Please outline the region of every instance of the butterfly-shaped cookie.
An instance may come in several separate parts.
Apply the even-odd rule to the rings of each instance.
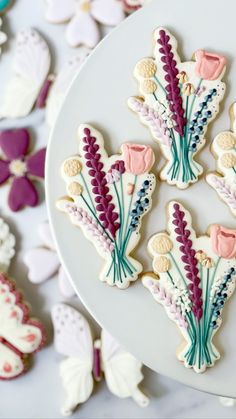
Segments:
[[[29,270],[28,277],[32,283],[39,284],[49,279],[58,273],[59,288],[63,296],[68,298],[73,297],[75,293],[73,288],[68,279],[62,267],[58,256],[56,251],[55,246],[48,222],[44,222],[39,225],[38,229],[38,233],[42,241],[42,246],[37,248],[32,249],[27,251],[24,256],[24,262],[27,266]]]
[[[93,390],[94,380],[101,381],[103,373],[107,384],[110,391],[116,396],[121,398],[132,397],[139,405],[143,407],[147,406],[149,399],[142,393],[138,387],[143,378],[141,371],[142,364],[138,361],[129,353],[122,349],[120,345],[104,330],[102,330],[101,339],[93,341],[90,327],[86,319],[76,310],[64,304],[58,304],[52,308],[52,317],[55,333],[55,347],[58,352],[68,357],[60,363],[60,373],[67,396],[62,408],[63,415],[70,415],[78,404],[84,403],[90,396]]]
[[[7,272],[10,265],[11,259],[14,257],[15,253],[15,238],[13,234],[11,234],[9,227],[1,217],[0,219],[0,272]]]
[[[76,55],[67,62],[56,78],[49,73],[51,65],[51,55],[48,45],[42,36],[35,29],[29,28],[18,32],[16,39],[16,49],[13,64],[13,73],[6,86],[0,108],[0,118],[18,118],[27,116],[34,107],[41,108],[45,106],[49,94],[49,100],[47,116],[47,120],[52,123],[56,116],[67,89],[73,77],[88,54],[88,49],[83,49],[79,50]],[[55,83],[51,90],[54,79]]]
[[[15,287],[12,281],[2,274],[0,274],[0,379],[12,379],[22,374],[28,367],[28,360],[30,355],[41,348],[45,340],[45,333],[42,325],[40,322],[29,317],[29,308],[22,300],[22,295]]]

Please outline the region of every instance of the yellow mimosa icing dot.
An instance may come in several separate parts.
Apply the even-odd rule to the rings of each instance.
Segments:
[[[78,159],[71,159],[69,160],[68,160],[64,163],[63,168],[65,175],[70,176],[68,177],[73,177],[77,175],[81,172],[82,166]]]
[[[230,153],[224,153],[220,160],[221,164],[224,168],[232,168],[236,166],[236,156],[234,154]]]
[[[162,273],[166,272],[170,269],[171,265],[170,260],[165,256],[160,256],[155,258],[154,259],[153,264],[153,268],[155,272]]]
[[[149,78],[153,77],[156,73],[157,69],[157,67],[155,63],[152,59],[144,59],[140,61],[139,61],[136,66],[136,71],[139,76],[145,78]]]
[[[228,132],[229,133],[223,133],[219,135],[217,139],[217,143],[220,148],[224,150],[228,150],[233,149],[236,145],[236,139],[234,135],[232,133]]]

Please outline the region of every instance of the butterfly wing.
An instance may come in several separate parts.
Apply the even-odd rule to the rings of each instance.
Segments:
[[[42,86],[49,72],[51,59],[49,49],[46,43],[39,33],[33,29],[29,29],[18,32],[16,43],[17,44],[13,68],[14,73],[8,84],[7,84],[2,106],[0,112],[0,118],[16,118],[23,117],[29,114],[36,100]]]
[[[25,369],[24,364],[20,356],[13,351],[13,350],[1,343],[0,344],[0,379],[9,379],[14,378],[21,374],[24,370]]]
[[[90,396],[92,392],[93,386],[92,370],[93,364],[93,344],[92,337],[89,325],[86,319],[76,310],[64,304],[58,304],[52,308],[52,319],[54,327],[55,339],[54,337],[55,348],[59,353],[69,357],[69,358],[61,362],[60,370],[60,374],[62,378],[63,385],[67,395],[62,410],[65,415],[70,415],[77,405],[86,401]]]
[[[50,93],[47,101],[46,114],[46,119],[49,126],[52,127],[60,110],[62,104],[67,91],[75,75],[89,53],[89,50],[86,48],[81,48],[81,52],[77,54],[70,58],[62,68],[57,77],[51,89],[50,88]]]
[[[6,290],[0,293],[0,336],[16,348],[16,349],[24,354],[30,354],[34,352],[39,349],[42,343],[44,338],[42,329],[40,325],[33,321],[26,323],[24,323],[25,312],[26,308],[23,304],[19,305],[16,304],[16,294]]]
[[[122,398],[132,397],[140,406],[144,407],[148,405],[149,399],[139,390],[138,385],[143,379],[143,376],[141,372],[142,364],[134,358],[134,356],[124,350],[120,345],[109,333],[102,329],[101,340],[101,348],[103,368],[108,388],[115,396]]]

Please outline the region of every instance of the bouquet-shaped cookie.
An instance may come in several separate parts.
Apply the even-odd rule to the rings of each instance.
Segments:
[[[152,274],[143,275],[143,285],[149,289],[156,301],[163,305],[169,318],[176,323],[184,338],[183,344],[178,352],[178,359],[182,361],[187,368],[192,368],[199,373],[204,372],[207,367],[212,367],[220,357],[219,352],[213,343],[213,338],[222,323],[222,311],[226,302],[234,292],[236,276],[236,230],[230,230],[218,225],[212,225],[209,230],[209,235],[197,237],[192,227],[191,215],[179,202],[170,202],[168,209],[169,218],[168,233],[163,232],[153,236],[148,243],[148,249],[153,258],[153,269],[156,276]]]
[[[151,196],[155,186],[155,176],[148,173],[154,162],[154,153],[150,147],[143,145],[124,143],[121,148],[122,153],[108,158],[104,145],[103,137],[99,132],[89,125],[81,125],[79,129],[79,147],[80,157],[73,157],[66,160],[62,167],[62,175],[67,185],[67,191],[70,198],[60,200],[57,204],[59,209],[69,214],[72,222],[82,228],[85,235],[95,246],[100,255],[105,259],[106,263],[99,278],[111,285],[116,285],[120,288],[125,288],[129,286],[130,281],[135,281],[142,270],[141,264],[129,255],[139,242],[140,236],[139,232],[143,215],[151,208]]]
[[[143,97],[133,97],[129,99],[128,104],[131,109],[139,115],[141,122],[148,126],[155,141],[159,143],[162,152],[167,162],[161,173],[161,178],[170,184],[182,188],[186,188],[192,183],[196,182],[203,171],[202,167],[194,160],[196,154],[205,144],[205,135],[208,125],[217,115],[219,108],[219,103],[223,98],[225,90],[225,84],[221,80],[225,71],[226,59],[222,56],[199,50],[195,53],[195,61],[181,62],[177,52],[177,41],[165,28],[158,28],[154,34],[154,58],[146,58],[137,63],[134,74],[139,83],[140,92]]]
[[[228,205],[234,216],[236,216],[236,117],[236,104],[233,104],[230,112],[232,123],[232,131],[226,131],[219,134],[213,141],[212,150],[217,160],[217,169],[218,173],[214,173],[208,174],[206,178],[208,183],[215,189],[221,199]]]

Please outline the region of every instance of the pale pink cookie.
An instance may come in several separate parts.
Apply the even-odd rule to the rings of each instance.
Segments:
[[[101,337],[93,342],[90,326],[82,314],[70,306],[63,304],[58,304],[52,308],[52,318],[54,329],[54,342],[56,351],[67,358],[60,363],[60,374],[64,388],[66,392],[66,398],[62,408],[62,414],[66,416],[71,415],[78,405],[87,401],[93,392],[94,381],[100,381],[104,376],[107,386],[111,393],[120,398],[132,397],[141,407],[146,407],[150,400],[144,395],[138,387],[139,383],[144,379],[141,370],[142,364],[129,353],[124,350],[105,330],[102,330]]]
[[[221,81],[225,72],[226,60],[223,56],[199,50],[194,55],[195,60],[186,62],[181,60],[177,51],[177,41],[171,33],[166,28],[158,28],[154,33],[154,57],[141,59],[134,68],[134,75],[138,82],[140,95],[136,97],[131,97],[128,101],[128,105],[139,117],[141,122],[149,128],[154,140],[159,144],[166,163],[160,174],[162,180],[183,189],[196,182],[203,172],[203,168],[195,160],[195,156],[203,147],[206,141],[205,136],[208,124],[215,118],[219,110],[219,105],[224,96],[225,90],[225,84]]]
[[[128,287],[131,282],[137,280],[139,274],[142,270],[142,265],[131,256],[140,239],[140,229],[143,216],[150,210],[152,202],[151,197],[155,187],[155,176],[149,172],[154,163],[154,154],[151,147],[139,144],[125,143],[121,146],[121,154],[108,157],[104,144],[103,135],[90,125],[80,125],[79,130],[79,156],[69,158],[62,164],[62,176],[66,184],[68,197],[57,201],[57,208],[68,214],[72,223],[81,228],[84,234],[93,244],[100,255],[105,260],[105,264],[99,277],[101,281],[106,282],[110,285],[124,289]]]
[[[28,363],[30,355],[39,350],[44,345],[46,337],[43,325],[39,321],[34,319],[29,316],[29,310],[28,305],[22,300],[22,295],[11,280],[6,275],[0,274],[0,379],[5,380],[15,378],[23,373],[28,369],[29,363]]]
[[[173,201],[168,204],[168,231],[155,234],[148,242],[148,250],[153,260],[153,273],[143,275],[142,283],[150,292],[155,300],[163,306],[168,316],[177,326],[183,337],[183,342],[177,353],[177,357],[187,368],[191,368],[198,373],[203,373],[207,368],[212,367],[220,357],[219,350],[215,347],[214,338],[222,323],[222,311],[227,301],[232,295],[235,289],[236,275],[236,230],[231,230],[219,225],[212,225],[209,229],[209,235],[197,236],[192,224],[191,214],[178,202]]]
[[[66,39],[70,46],[75,47],[81,44],[85,45],[90,48],[94,48],[101,38],[101,35],[98,23],[108,26],[116,26],[124,19],[125,15],[123,10],[122,3],[118,0],[77,0],[79,1],[71,0],[47,0],[46,19],[53,23],[61,23],[69,21],[66,31]]]
[[[12,75],[6,86],[0,108],[0,118],[18,118],[27,116],[30,113],[34,106],[38,107],[42,107],[45,105],[46,97],[52,82],[52,77],[49,73],[51,62],[51,57],[48,45],[42,36],[34,29],[28,28],[18,32],[16,39],[15,52],[12,68]]]
[[[24,256],[24,262],[28,268],[28,278],[31,282],[35,284],[39,284],[45,281],[58,274],[59,288],[61,292],[64,297],[69,298],[75,295],[74,290],[64,270],[58,257],[53,239],[51,232],[49,222],[44,222],[39,225],[38,229],[38,233],[42,241],[42,246],[37,248],[32,249],[26,252]]]
[[[224,131],[217,135],[213,142],[212,147],[212,152],[216,159],[217,163],[217,170],[215,173],[211,173],[206,176],[207,182],[215,189],[219,196],[228,206],[235,217],[236,215],[236,104],[234,103],[230,109],[230,113],[232,130],[230,131]]]

